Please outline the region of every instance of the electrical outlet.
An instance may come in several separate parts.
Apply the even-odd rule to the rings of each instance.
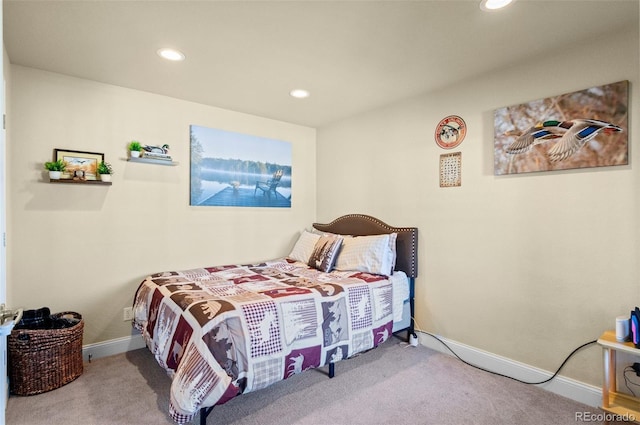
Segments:
[[[129,321],[133,320],[133,308],[131,307],[127,307],[123,309],[123,321]]]

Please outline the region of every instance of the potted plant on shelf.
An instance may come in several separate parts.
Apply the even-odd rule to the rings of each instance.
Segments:
[[[45,169],[49,171],[49,176],[51,180],[59,180],[63,171],[67,168],[65,162],[61,159],[56,161],[46,162],[44,164]]]
[[[111,164],[103,161],[102,161],[98,164],[97,171],[100,176],[100,180],[106,182],[110,182],[112,174],[114,174]]]
[[[135,140],[132,140],[129,144],[128,149],[129,147],[130,154],[132,158],[136,158],[140,157],[140,154],[143,148],[139,142]]]

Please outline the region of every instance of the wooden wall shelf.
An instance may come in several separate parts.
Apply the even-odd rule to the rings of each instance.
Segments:
[[[108,186],[112,185],[112,182],[108,182],[97,180],[83,180],[63,179],[50,179],[49,181],[50,183],[65,184],[91,185],[103,185]]]

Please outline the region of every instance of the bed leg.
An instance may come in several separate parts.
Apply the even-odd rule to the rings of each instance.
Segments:
[[[213,410],[213,406],[211,407],[205,408],[201,408],[200,411],[200,425],[206,425],[206,421],[208,416],[211,412]]]
[[[409,278],[410,290],[410,295],[409,299],[410,307],[410,315],[411,315],[407,338],[407,342],[411,344],[411,337],[414,337],[417,341],[417,335],[415,332],[415,323],[414,319],[415,311],[415,303],[414,299],[415,293],[415,278]]]
[[[335,365],[332,361],[330,364],[329,362],[329,378],[333,378],[335,375]]]

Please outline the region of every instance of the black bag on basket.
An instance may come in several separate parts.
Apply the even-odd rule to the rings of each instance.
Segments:
[[[78,318],[71,314],[57,314],[51,315],[50,310],[47,306],[42,308],[33,310],[27,310],[23,312],[23,316],[14,329],[29,329],[33,330],[56,329],[61,329],[75,326],[81,319]]]
[[[24,310],[22,318],[15,327],[14,329],[46,329],[50,328],[51,324],[51,315],[49,307],[41,307],[43,308],[32,310]]]

